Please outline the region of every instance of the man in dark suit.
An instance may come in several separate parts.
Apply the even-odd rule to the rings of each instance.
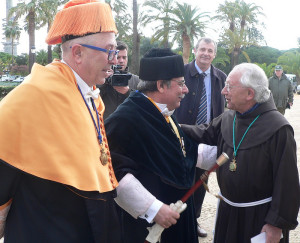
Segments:
[[[174,113],[179,123],[193,125],[195,124],[208,123],[214,118],[224,112],[225,102],[224,96],[221,95],[221,90],[223,89],[226,78],[226,74],[212,65],[212,62],[216,56],[217,48],[216,42],[210,38],[204,37],[198,41],[194,50],[195,58],[191,63],[185,65],[185,71],[184,78],[189,91],[189,92],[182,101],[180,107],[176,109],[175,113]],[[205,194],[205,190],[202,186],[194,195],[195,202],[196,218],[195,220],[200,217],[201,209]],[[199,237],[205,237],[208,235],[203,228],[202,229],[198,223],[197,231]],[[197,167],[196,172],[196,180],[201,177],[199,176],[205,171]]]

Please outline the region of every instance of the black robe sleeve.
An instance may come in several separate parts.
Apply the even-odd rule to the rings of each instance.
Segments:
[[[13,198],[15,190],[19,181],[20,177],[20,172],[16,169],[6,163],[2,160],[0,160],[0,206],[6,204],[9,200]]]
[[[181,124],[181,127],[185,134],[189,136],[192,139],[198,144],[203,143],[216,146],[217,144],[221,129],[222,114],[220,116],[212,120],[210,124],[190,125]]]
[[[296,148],[296,144],[293,138],[293,130],[288,126],[284,126],[278,131],[270,141],[270,145],[272,153],[271,155],[273,163],[273,186],[272,203],[265,220],[268,223],[274,226],[284,229],[295,229],[297,225],[297,219],[300,203],[300,195],[299,178],[297,166]]]

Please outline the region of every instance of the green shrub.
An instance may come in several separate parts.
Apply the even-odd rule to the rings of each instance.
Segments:
[[[0,100],[2,100],[9,92],[15,88],[15,86],[0,86]]]

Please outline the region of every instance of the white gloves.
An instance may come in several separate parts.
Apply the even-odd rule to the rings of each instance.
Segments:
[[[199,144],[198,149],[198,157],[196,166],[200,168],[205,170],[209,170],[216,162],[217,154],[217,147],[204,144]]]

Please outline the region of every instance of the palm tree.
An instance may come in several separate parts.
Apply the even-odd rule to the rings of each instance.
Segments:
[[[250,63],[250,60],[246,52],[242,51],[242,47],[244,47],[252,45],[257,45],[258,41],[258,40],[251,38],[252,29],[251,25],[255,27],[259,22],[258,19],[258,15],[265,15],[261,12],[262,8],[261,7],[254,4],[255,3],[250,3],[248,4],[243,1],[236,0],[236,3],[240,5],[239,6],[237,13],[238,13],[238,19],[240,20],[239,33],[240,39],[242,39],[244,43],[243,45],[236,44],[234,50],[233,57],[233,66],[237,65],[238,63],[238,58],[240,53],[242,52],[242,53]],[[247,27],[247,32],[246,30]]]
[[[126,11],[128,7],[126,3],[124,1],[120,0],[115,0],[113,5],[112,6],[111,0],[105,0],[105,2],[109,4],[113,12],[117,13],[115,14],[117,15],[124,12],[126,12]],[[119,16],[115,16],[117,17]]]
[[[221,21],[222,22],[229,23],[229,29],[233,32],[235,29],[235,23],[237,6],[235,2],[230,2],[226,0],[224,4],[220,4],[217,10],[216,9],[217,14],[212,19],[212,20],[217,19]]]
[[[300,64],[300,53],[297,51],[290,51],[283,54],[283,55],[278,58],[278,64],[281,64],[286,72],[295,74],[298,77],[300,77],[300,68],[299,70]]]
[[[39,0],[31,0],[30,2],[26,4],[25,1],[17,4],[17,6],[11,8],[9,12],[9,17],[15,15],[15,19],[16,21],[24,15],[25,15],[25,19],[27,24],[28,24],[29,44],[29,72],[31,72],[31,68],[32,68],[35,56],[31,49],[36,46],[35,45],[35,25],[36,13],[36,9],[39,9]]]
[[[206,12],[199,13],[199,9],[197,7],[193,8],[188,3],[181,4],[177,3],[177,7],[172,11],[173,16],[170,19],[171,26],[170,27],[170,32],[174,34],[173,42],[177,41],[178,43],[182,43],[183,52],[183,59],[185,64],[188,63],[192,45],[194,44],[194,39],[200,36],[205,34],[205,31],[207,20],[209,17]]]
[[[140,36],[138,32],[137,25],[138,27],[138,7],[137,0],[133,0],[133,9],[132,7],[133,13],[133,29],[132,42],[133,46],[132,51],[133,55],[132,56],[131,71],[134,73],[138,73],[139,71],[139,65],[140,41]]]
[[[223,21],[227,21],[229,25],[228,29],[225,28],[224,33],[221,38],[223,43],[228,49],[231,56],[231,68],[238,64],[238,59],[241,52],[249,62],[250,60],[246,52],[243,51],[243,47],[244,48],[251,45],[258,45],[258,39],[254,37],[261,37],[260,32],[255,28],[259,23],[258,16],[264,14],[260,11],[261,7],[256,5],[252,3],[247,4],[242,0],[236,0],[233,2],[227,2],[226,0],[224,5],[220,4],[217,11],[218,15],[213,18]]]
[[[121,0],[115,0],[113,5],[111,0],[105,0],[111,7],[115,20],[118,31],[118,40],[121,40],[128,44],[129,48],[129,54],[131,51],[131,56],[130,71],[135,74],[139,72],[140,39],[140,35],[138,29],[138,25],[142,25],[144,21],[140,19],[139,8],[139,4],[137,4],[137,1],[132,1],[132,8],[133,14],[128,13],[128,5]],[[129,16],[132,15],[132,18]]]
[[[37,52],[36,58],[36,62],[42,65],[46,65],[48,62],[48,56],[46,51],[45,50],[41,50]]]
[[[271,63],[268,65],[265,63],[262,64],[254,63],[261,67],[264,71],[267,77],[269,77],[273,76],[274,72],[274,69],[276,65],[276,63]]]
[[[40,7],[39,9],[41,10],[37,16],[37,18],[36,22],[40,24],[37,25],[37,29],[38,29],[46,25],[47,27],[47,31],[48,33],[50,29],[54,20],[54,18],[58,10],[58,7],[67,2],[69,0],[40,0]],[[51,63],[52,61],[52,46],[50,45],[48,45],[48,63]]]
[[[1,75],[3,70],[5,73],[8,72],[7,66],[8,68],[11,63],[12,63],[11,60],[12,58],[10,54],[4,52],[0,52],[0,73]]]
[[[244,55],[248,62],[250,62],[251,61],[248,55],[245,51],[243,51],[242,47],[245,47],[250,45],[250,42],[246,40],[246,37],[244,33],[240,33],[242,32],[235,30],[233,33],[231,30],[227,30],[223,36],[222,38],[222,42],[227,46],[228,52],[230,55],[231,53],[231,68],[238,64],[238,59],[241,52]],[[251,44],[255,45],[255,42],[251,42]]]
[[[19,26],[17,21],[13,20],[8,20],[6,24],[5,22],[3,25],[4,33],[5,37],[11,40],[11,53],[12,57],[11,66],[13,65],[14,61],[14,42],[20,38],[21,30]]]
[[[132,32],[132,26],[131,28],[132,21],[129,13],[128,12],[128,6],[124,1],[120,0],[115,0],[113,5],[112,6],[111,0],[105,0],[106,4],[107,2],[111,7],[114,17],[116,25],[118,32],[118,39],[127,42],[130,40]]]
[[[244,31],[247,24],[257,24],[258,22],[258,18],[257,20],[258,15],[265,15],[261,12],[262,8],[263,7],[258,6],[253,3],[250,3],[248,4],[243,1],[240,1],[240,5],[238,13],[240,17],[240,28],[242,32]]]
[[[258,31],[255,26],[259,23],[258,19],[258,15],[265,15],[261,12],[262,8],[261,7],[254,4],[255,3],[250,3],[248,4],[243,1],[240,1],[240,7],[238,13],[240,17],[240,29],[241,35],[243,35],[245,31],[245,28],[247,28],[247,33],[246,38],[249,37],[249,39],[248,39],[250,42],[254,40],[252,37],[253,32],[257,32]],[[257,37],[257,34],[254,36]]]
[[[26,21],[24,29],[28,30],[29,38],[29,71],[30,73],[35,59],[35,53],[33,53],[33,49],[35,46],[35,30],[47,24],[49,29],[50,28],[58,7],[62,4],[68,0],[30,0],[30,2],[26,4],[25,1],[17,4],[18,5],[10,9],[9,16],[15,15],[15,19],[17,20],[24,16]],[[40,22],[42,24],[35,24]],[[50,56],[49,59],[53,59]],[[51,50],[50,52],[49,56],[51,54]]]
[[[230,63],[230,59],[228,55],[226,54],[226,50],[222,47],[218,47],[218,49],[217,54],[212,63],[213,65],[217,66],[221,66],[226,67],[226,65]]]
[[[146,7],[150,8],[145,19],[145,23],[147,24],[156,22],[157,23],[162,23],[155,27],[155,32],[153,35],[152,42],[159,40],[161,40],[161,45],[166,48],[170,46],[169,40],[170,30],[170,15],[174,8],[174,4],[172,0],[146,0],[143,6]]]

